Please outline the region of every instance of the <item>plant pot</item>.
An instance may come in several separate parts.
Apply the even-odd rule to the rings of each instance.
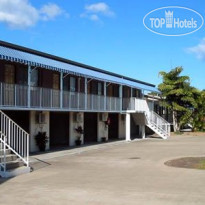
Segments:
[[[80,146],[81,144],[81,140],[77,140],[75,141],[76,145],[76,146]]]
[[[40,147],[39,145],[39,150],[43,152],[45,151],[46,147],[45,145],[41,145]]]
[[[106,142],[106,137],[102,137],[101,140],[102,142]]]

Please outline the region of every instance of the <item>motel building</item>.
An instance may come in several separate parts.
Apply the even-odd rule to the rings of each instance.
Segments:
[[[98,143],[105,141],[112,141],[122,139],[129,141],[135,138],[145,138],[145,126],[153,131],[163,139],[167,139],[170,134],[170,124],[163,118],[154,111],[154,101],[150,98],[146,97],[145,93],[158,92],[155,85],[103,70],[90,66],[75,62],[59,57],[20,46],[0,41],[0,176],[5,177],[15,176],[19,174],[30,172],[29,161],[29,154],[34,153],[39,151],[35,138],[38,133],[46,133],[48,141],[46,144],[46,150],[58,149],[76,146],[76,139],[82,145]]]

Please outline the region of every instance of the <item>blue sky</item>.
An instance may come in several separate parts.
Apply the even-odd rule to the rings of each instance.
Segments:
[[[161,79],[158,75],[159,71],[167,71],[176,66],[183,66],[184,70],[183,74],[190,76],[192,85],[200,89],[205,89],[205,31],[204,26],[199,30],[192,34],[184,36],[173,37],[157,35],[146,29],[143,24],[143,19],[146,14],[152,10],[160,7],[169,6],[181,6],[191,8],[198,12],[205,18],[205,1],[201,0],[145,0],[141,1],[109,0],[104,0],[100,1],[94,0],[12,0],[0,0],[0,39],[6,41],[35,49],[97,67],[155,84],[161,83]]]

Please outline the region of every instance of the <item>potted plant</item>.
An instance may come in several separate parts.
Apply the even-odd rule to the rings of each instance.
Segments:
[[[107,138],[105,137],[101,137],[101,141],[104,142],[108,141],[107,140]]]
[[[46,136],[46,132],[37,132],[39,133],[35,136],[36,144],[39,148],[40,151],[45,151],[46,145],[48,141],[48,137]]]
[[[82,142],[81,139],[80,135],[79,137],[78,135],[75,141],[76,146],[80,146]]]
[[[75,141],[76,145],[76,146],[80,146],[82,142],[81,137],[84,133],[82,126],[77,126],[79,127],[75,128],[75,131],[79,134],[81,135],[79,137],[78,135]]]
[[[111,121],[109,117],[108,117],[106,121],[104,121],[105,125],[105,128],[108,128],[111,123]]]

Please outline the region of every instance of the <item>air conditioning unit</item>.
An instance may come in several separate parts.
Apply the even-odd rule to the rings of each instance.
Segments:
[[[36,123],[39,124],[45,124],[46,123],[45,114],[42,112],[37,112],[36,115]]]
[[[103,122],[107,121],[107,114],[105,113],[101,113],[100,116],[100,121],[104,121]]]
[[[83,114],[81,113],[77,113],[76,116],[76,120],[74,120],[78,123],[82,123],[83,121]]]

